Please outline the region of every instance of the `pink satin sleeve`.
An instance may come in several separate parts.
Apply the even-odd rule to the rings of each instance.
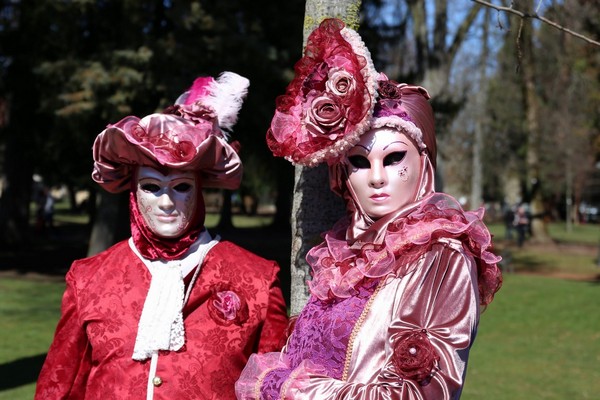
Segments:
[[[389,279],[375,295],[355,339],[351,341],[352,351],[344,380],[330,379],[316,367],[305,361],[294,370],[282,388],[282,399],[296,399],[413,400],[435,400],[458,399],[462,390],[469,351],[475,336],[479,315],[479,303],[475,263],[472,257],[464,253],[458,242],[442,240],[419,260],[420,265],[405,277]],[[427,336],[439,358],[439,368],[426,385],[400,376],[394,362],[394,352],[399,338],[406,332],[427,331]]]
[[[57,326],[53,342],[49,349],[46,359],[37,381],[35,399],[76,399],[85,397],[85,384],[91,368],[91,359],[89,351],[89,344],[84,328],[81,324],[77,307],[77,298],[75,284],[71,272],[66,275],[67,286],[62,300],[61,311],[61,317]]]

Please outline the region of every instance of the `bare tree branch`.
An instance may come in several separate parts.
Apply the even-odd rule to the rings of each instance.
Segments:
[[[461,23],[457,31],[450,47],[448,50],[448,55],[449,53],[451,60],[455,56],[464,40],[469,29],[473,23],[479,12],[481,8],[475,4],[469,11],[467,15]]]
[[[565,32],[582,40],[586,42],[600,47],[600,42],[596,40],[590,38],[584,35],[566,28],[561,25],[542,16],[536,13],[529,13],[525,12],[509,7],[499,6],[483,0],[471,0],[472,2],[480,4],[494,9],[500,11],[511,13],[517,15],[523,19],[536,19],[545,23],[557,29]]]

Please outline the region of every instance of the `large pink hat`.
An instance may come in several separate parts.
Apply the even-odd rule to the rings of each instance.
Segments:
[[[349,28],[339,19],[325,19],[309,36],[303,57],[295,64],[295,79],[287,86],[286,94],[278,97],[276,101],[276,110],[267,134],[267,143],[274,155],[283,157],[295,164],[314,166],[324,161],[334,163],[338,157],[358,142],[360,137],[368,128],[375,101],[377,73],[374,68],[369,52],[357,32]]]
[[[237,152],[227,141],[226,131],[230,130],[237,121],[237,116],[247,92],[249,82],[246,78],[231,72],[223,72],[216,80],[211,77],[197,78],[191,88],[177,99],[175,105],[160,113],[151,114],[140,119],[135,116],[127,116],[117,123],[110,125],[96,137],[93,147],[94,167],[91,178],[109,192],[116,193],[130,189],[130,180],[136,167],[145,166],[161,169],[167,168],[183,171],[197,171],[201,178],[203,187],[235,189],[239,186],[242,175],[242,164]]]
[[[325,19],[309,36],[303,57],[295,64],[295,77],[286,89],[286,94],[277,98],[276,110],[267,134],[267,143],[274,155],[284,157],[293,163],[312,167],[325,161],[331,168],[344,160],[343,155],[360,140],[360,136],[370,130],[386,126],[408,135],[415,141],[421,152],[426,152],[434,169],[436,162],[436,144],[433,111],[428,101],[430,97],[427,91],[421,87],[392,81],[384,74],[376,71],[370,58],[370,54],[357,32],[349,28],[339,19]],[[340,188],[331,186],[337,193]]]

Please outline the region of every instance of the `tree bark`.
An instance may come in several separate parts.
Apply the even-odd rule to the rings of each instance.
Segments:
[[[489,55],[488,36],[488,11],[484,11],[483,26],[483,32],[479,68],[479,89],[477,95],[477,108],[475,114],[476,119],[475,124],[475,133],[473,148],[471,190],[470,209],[477,209],[483,202],[483,162],[482,157],[485,120],[485,97],[488,90],[484,90],[487,81],[486,72],[487,60]]]
[[[527,169],[527,185],[529,194],[531,215],[531,227],[532,239],[537,242],[544,243],[552,242],[548,233],[546,223],[544,218],[546,214],[541,191],[540,158],[541,129],[539,123],[540,106],[535,84],[535,61],[533,51],[533,27],[531,19],[524,19],[522,22],[522,37],[523,53],[521,64],[524,82],[523,86],[526,115],[526,124],[528,132],[527,153],[526,157]]]
[[[306,282],[310,275],[308,265],[305,260],[305,256],[308,250],[320,241],[320,234],[330,228],[338,219],[344,215],[343,201],[329,190],[328,172],[325,164],[314,168],[295,166],[294,194],[292,206],[291,292],[290,301],[290,311],[292,315],[298,314],[303,308],[309,297]],[[361,0],[307,0],[305,10],[303,48],[306,43],[309,35],[323,19],[333,17],[341,19],[351,28],[357,30]]]
[[[92,256],[108,248],[117,242],[126,238],[130,235],[128,200],[129,191],[117,195],[108,193],[100,190],[96,195],[96,212],[94,216],[93,228],[91,232],[87,255]]]
[[[234,228],[233,224],[232,199],[233,191],[225,189],[222,192],[222,204],[220,212],[220,218],[217,227],[218,231],[229,231]]]

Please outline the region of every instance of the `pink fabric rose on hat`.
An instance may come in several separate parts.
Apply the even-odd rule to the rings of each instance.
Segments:
[[[336,96],[340,97],[343,103],[345,97],[351,97],[356,89],[356,81],[351,74],[347,71],[341,68],[332,68],[329,72],[329,78],[326,83],[326,87],[327,91]]]
[[[336,135],[344,126],[345,118],[345,110],[338,104],[334,98],[326,95],[322,95],[314,99],[307,115],[306,127],[309,132],[314,135],[324,135],[331,139],[335,139]]]

